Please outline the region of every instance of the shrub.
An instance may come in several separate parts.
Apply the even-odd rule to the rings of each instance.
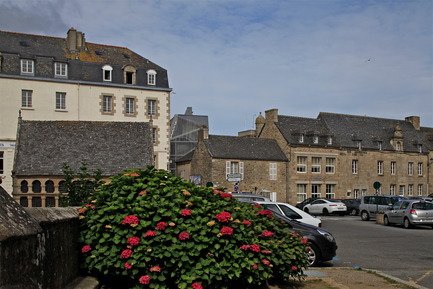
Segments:
[[[93,196],[93,201],[79,209],[81,230],[80,237],[84,267],[92,274],[113,284],[117,281],[125,288],[227,288],[235,285],[243,289],[249,284],[262,285],[272,278],[286,279],[302,277],[302,270],[306,266],[305,243],[297,234],[290,233],[288,227],[259,205],[239,202],[229,194],[210,188],[200,188],[173,176],[166,172],[150,167],[146,170],[133,170],[113,177],[111,182],[103,185]]]

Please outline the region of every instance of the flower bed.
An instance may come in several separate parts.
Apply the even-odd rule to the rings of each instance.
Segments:
[[[228,288],[236,284],[240,288],[246,288],[248,284],[262,285],[271,279],[285,279],[302,277],[302,269],[306,266],[305,244],[297,234],[291,234],[286,224],[275,218],[261,206],[239,202],[224,192],[210,188],[200,188],[173,176],[165,171],[150,168],[146,170],[136,170],[115,176],[110,183],[104,185],[94,195],[90,203],[79,210],[81,231],[80,238],[83,266],[90,274],[113,283],[120,282],[124,288]]]

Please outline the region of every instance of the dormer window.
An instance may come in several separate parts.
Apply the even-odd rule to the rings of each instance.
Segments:
[[[332,145],[333,141],[331,136],[328,136],[327,139],[327,143],[328,145]]]
[[[112,80],[112,72],[113,68],[109,65],[105,65],[102,67],[103,75],[103,81],[106,81],[111,82]]]
[[[62,78],[67,78],[67,65],[66,63],[62,63],[56,62],[55,65],[55,77]]]
[[[419,153],[422,153],[422,144],[417,144],[417,148]]]
[[[319,137],[316,135],[314,135],[313,138],[313,142],[314,144],[318,144],[319,142]]]
[[[21,61],[21,74],[24,75],[34,75],[34,62],[33,60],[23,59]]]
[[[128,65],[123,68],[124,72],[124,83],[127,84],[135,85],[136,83],[136,69],[135,67],[131,65]]]
[[[156,85],[156,71],[154,70],[148,70],[147,73],[147,81],[148,85]]]
[[[396,145],[396,149],[397,151],[401,151],[402,150],[402,146],[401,142],[397,142]]]
[[[383,150],[383,141],[379,141],[377,142],[378,148],[379,150]]]
[[[298,138],[299,143],[303,143],[304,141],[304,134],[300,134]]]
[[[356,143],[356,145],[359,151],[360,150],[362,149],[362,141],[361,140],[357,140]]]

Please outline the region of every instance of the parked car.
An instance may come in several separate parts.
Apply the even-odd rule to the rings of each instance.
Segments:
[[[280,202],[274,202],[256,201],[255,203],[259,204],[266,208],[270,210],[281,214],[292,219],[299,221],[306,224],[312,225],[317,227],[321,227],[322,223],[321,219],[313,216],[289,204]]]
[[[402,196],[388,195],[367,195],[361,197],[361,203],[359,207],[359,213],[363,221],[368,221],[372,217],[374,217],[378,213],[382,213],[397,202],[408,198]]]
[[[346,213],[350,215],[355,216],[359,214],[359,208],[361,201],[360,199],[341,199],[340,201],[345,204],[347,209]]]
[[[404,227],[408,229],[416,225],[430,225],[433,229],[433,203],[428,201],[422,200],[400,200],[393,205],[389,210],[385,211],[384,216],[384,225],[397,224],[403,224]]]
[[[231,193],[233,197],[237,198],[240,201],[244,202],[261,201],[271,201],[270,199],[264,196],[258,194],[248,193]]]
[[[338,247],[335,239],[331,233],[327,231],[317,227],[302,223],[275,212],[273,212],[273,215],[278,218],[285,222],[289,226],[292,231],[299,233],[302,237],[306,238],[309,245],[309,250],[307,251],[308,259],[308,266],[315,266],[322,262],[328,261],[333,259],[336,255],[336,251]]]
[[[309,204],[318,198],[308,198],[306,199],[301,202],[296,204],[296,207],[300,209],[303,209],[305,205]]]
[[[421,200],[433,202],[433,195],[432,197],[418,196],[412,196],[414,197],[410,197],[407,199],[414,200]]]
[[[338,214],[342,216],[346,214],[347,209],[345,204],[338,200],[322,199],[317,199],[315,200],[309,204],[305,205],[303,209],[305,213],[316,214],[321,214],[325,215],[334,214]]]

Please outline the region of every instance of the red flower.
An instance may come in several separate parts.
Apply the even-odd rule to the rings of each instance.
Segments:
[[[139,279],[139,282],[142,284],[149,284],[151,279],[150,276],[146,275],[143,275],[145,276],[141,276]]]
[[[76,211],[81,214],[81,213],[85,213],[86,209],[87,208],[81,208]]]
[[[191,210],[187,209],[183,209],[181,212],[182,216],[192,215],[190,214],[192,214]]]
[[[132,268],[132,265],[127,262],[124,264],[124,268],[127,269],[127,270]]]
[[[168,225],[164,222],[160,222],[156,225],[156,229],[161,231],[165,229],[167,226]]]
[[[199,283],[196,282],[192,284],[191,287],[193,289],[201,289],[204,287]]]
[[[182,240],[190,239],[190,237],[189,233],[185,232],[179,234],[179,239]]]
[[[87,204],[86,207],[88,207],[92,209],[93,210],[97,209],[96,208],[94,204]]]
[[[262,250],[261,253],[267,254],[271,254],[272,252],[268,250]]]
[[[295,271],[298,269],[296,266],[292,266],[291,268],[294,272]]]
[[[222,235],[232,235],[233,233],[233,229],[229,227],[223,227],[220,231]]]
[[[151,236],[152,237],[157,235],[157,233],[153,231],[149,231],[145,233],[146,238],[147,236]]]
[[[224,192],[217,190],[213,190],[213,193],[216,194],[221,194]]]
[[[138,224],[139,220],[136,216],[132,215],[131,215],[124,217],[124,218],[122,222],[123,225],[128,224]]]
[[[261,208],[261,205],[257,204],[252,204],[252,206],[259,208]]]
[[[151,268],[150,267],[149,271],[154,272],[161,272],[161,268],[159,266],[155,266]]]
[[[256,269],[258,268],[258,266],[255,262],[252,266],[251,264],[251,268]]]
[[[261,215],[268,216],[266,217],[271,217],[272,215],[272,211],[268,210],[264,210],[256,212]]]
[[[274,235],[274,233],[269,231],[264,231],[263,230],[262,235],[266,237],[270,237]]]
[[[253,224],[249,221],[242,221],[242,223],[248,226],[251,226]]]
[[[233,198],[233,195],[229,193],[223,193],[219,195],[223,198]]]
[[[124,176],[134,176],[132,177],[141,176],[137,173],[126,173],[128,174],[124,174]]]
[[[141,191],[140,190],[139,195],[141,195],[147,194],[147,191],[145,190]]]
[[[140,238],[138,237],[131,237],[127,239],[127,241],[130,245],[134,246],[137,246],[139,244],[140,240]]]
[[[300,237],[301,242],[306,243],[308,242],[308,239],[304,238],[305,237]]]
[[[250,246],[248,245],[243,245],[240,247],[238,247],[242,250],[248,250]]]
[[[220,222],[228,222],[231,218],[231,214],[228,212],[222,212],[216,215],[216,219]]]
[[[270,265],[270,261],[266,259],[262,259],[262,263],[265,265]]]
[[[249,249],[252,251],[256,252],[260,252],[261,249],[260,248],[257,244],[253,244],[251,245],[250,245]]]
[[[129,258],[131,256],[132,252],[133,251],[128,249],[123,251],[122,250],[121,257],[122,258]]]
[[[84,246],[83,246],[81,250],[83,254],[84,253],[91,251],[92,249],[90,245],[86,245]]]

